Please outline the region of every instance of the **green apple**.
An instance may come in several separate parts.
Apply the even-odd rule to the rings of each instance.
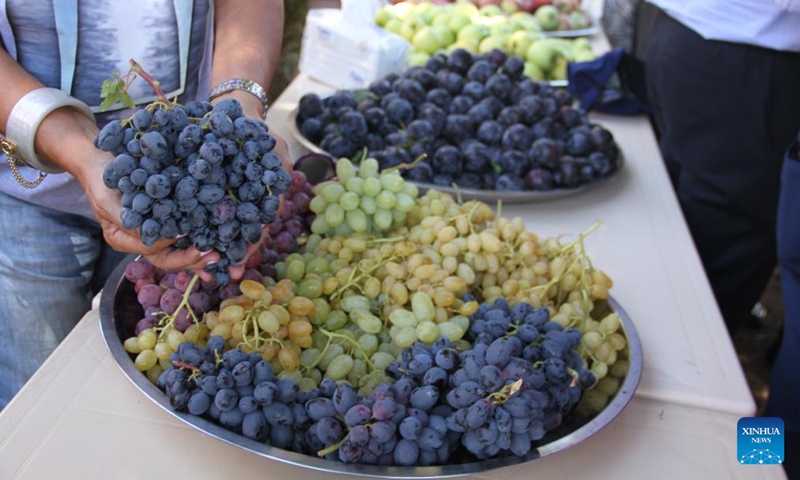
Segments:
[[[443,11],[439,11],[435,14],[431,23],[432,26],[447,26],[450,20],[451,16],[447,12]]]
[[[486,17],[494,17],[503,16],[504,14],[502,8],[498,5],[490,4],[484,6],[479,9],[479,15]]]
[[[414,8],[414,13],[421,14],[423,14],[431,11],[434,5],[432,3],[426,2],[420,2],[422,3],[417,3]]]
[[[518,30],[515,27],[507,22],[503,22],[490,26],[489,29],[490,35],[509,36]]]
[[[447,25],[454,34],[458,34],[459,31],[466,26],[472,23],[470,18],[468,15],[460,13],[454,13],[449,15],[449,20],[447,21]]]
[[[429,54],[433,53],[440,49],[441,45],[438,37],[433,27],[423,27],[414,34],[411,42],[415,52],[423,52]]]
[[[412,42],[414,37],[418,30],[418,26],[415,22],[409,21],[404,21],[400,29],[399,34],[401,36],[408,41]]]
[[[461,14],[465,15],[470,18],[478,15],[478,7],[470,0],[459,0],[454,4],[453,9],[453,14]]]
[[[409,55],[408,60],[408,67],[419,66],[424,66],[429,59],[430,59],[430,55],[426,53],[420,52],[414,52]]]
[[[478,47],[478,53],[486,53],[496,49],[506,52],[507,38],[503,36],[498,36],[490,35],[481,41]]]
[[[533,42],[530,46],[525,55],[525,59],[534,64],[545,73],[549,72],[554,67],[557,56],[557,51],[547,42],[541,39]]]
[[[471,24],[462,28],[456,35],[457,41],[468,39],[474,41],[476,45],[484,38],[489,35],[489,30],[487,26],[478,24]]]
[[[415,5],[409,2],[402,2],[395,4],[392,8],[392,12],[399,20],[404,20],[411,14],[414,9]]]
[[[443,47],[454,43],[456,39],[454,33],[446,26],[442,25],[434,26],[430,27],[436,35],[440,45]]]
[[[597,58],[597,55],[593,53],[595,52],[583,50],[578,50],[580,51],[575,52],[573,56],[573,62],[586,62],[594,60]]]
[[[538,34],[523,30],[518,30],[509,37],[508,46],[509,51],[514,55],[525,59],[528,49],[532,43],[539,38]]]
[[[587,28],[589,23],[587,18],[582,12],[578,11],[574,11],[569,14],[568,20],[569,19],[570,27],[574,30],[579,30]]]
[[[456,48],[462,48],[473,53],[477,53],[478,51],[480,41],[469,38],[464,38],[462,39],[458,39],[455,43],[448,47],[448,51],[452,51]]]
[[[503,11],[507,14],[511,14],[517,12],[519,9],[515,0],[502,0],[500,5]]]
[[[550,80],[560,81],[567,80],[567,68],[568,62],[564,57],[560,57],[556,59],[553,67],[548,76]]]
[[[538,8],[534,14],[535,18],[543,30],[548,31],[552,31],[557,29],[559,25],[559,11],[554,5],[545,5]]]
[[[376,24],[384,28],[388,22],[394,18],[395,18],[393,14],[383,7],[376,12],[376,19],[375,17]]]
[[[525,12],[517,12],[509,16],[509,21],[525,30],[538,32],[541,31],[541,27],[532,14]]]
[[[572,51],[576,53],[583,50],[592,52],[592,48],[590,42],[584,37],[578,37],[572,41],[570,46]]]
[[[384,27],[386,30],[399,35],[400,34],[400,30],[403,26],[403,22],[397,18],[391,18]]]
[[[533,62],[527,61],[524,64],[524,68],[523,73],[528,77],[536,81],[543,81],[546,79],[545,75],[540,68],[536,66]]]
[[[559,55],[563,56],[569,60],[573,58],[573,50],[571,47],[571,40],[563,38],[551,37],[543,39],[547,44],[551,46]]]

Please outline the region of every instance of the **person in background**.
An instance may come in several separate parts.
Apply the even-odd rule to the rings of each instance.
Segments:
[[[749,315],[777,264],[775,231],[780,174],[784,150],[797,131],[800,119],[800,0],[714,0],[691,2],[672,0],[647,0],[657,7],[651,26],[645,34],[644,60],[649,103],[660,139],[660,147],[675,190],[729,332],[733,334]]]
[[[99,128],[112,119],[130,116],[131,111],[121,108],[101,112],[101,84],[115,72],[125,75],[133,58],[158,81],[168,98],[177,98],[179,103],[212,98],[212,103],[228,98],[239,100],[246,115],[263,120],[266,113],[266,93],[280,54],[283,23],[282,0],[239,1],[229,0],[157,0],[146,2],[7,0],[0,3],[0,133],[7,135],[10,125],[17,138],[8,137],[20,153],[36,150],[21,161],[52,172],[37,183],[41,171],[27,166],[12,167],[17,161],[0,153],[0,280],[0,410],[4,407],[90,307],[90,302],[124,252],[144,254],[153,264],[165,269],[188,268],[200,272],[205,265],[220,258],[218,252],[173,249],[166,240],[145,248],[135,231],[124,230],[120,221],[120,194],[105,187],[101,177],[111,155],[94,147],[93,140]],[[137,105],[147,104],[155,97],[149,86],[139,78],[128,90]],[[285,143],[278,139],[276,150],[288,167]],[[27,125],[41,119],[38,129],[13,129],[14,125]],[[241,268],[230,271],[233,278],[241,276]]]
[[[781,343],[771,372],[769,396],[765,416],[782,418],[784,422],[784,444],[786,456],[784,466],[789,479],[800,479],[800,397],[800,377],[796,371],[800,362],[800,222],[797,218],[800,206],[800,131],[796,141],[790,148],[783,167],[777,224],[777,240],[781,279],[781,287],[784,303],[784,331]]]

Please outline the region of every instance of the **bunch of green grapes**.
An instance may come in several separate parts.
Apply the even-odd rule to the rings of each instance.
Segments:
[[[240,348],[249,353],[259,352],[266,361],[270,362],[276,372],[286,371],[291,372],[299,369],[299,357],[301,350],[312,345],[311,334],[313,330],[308,317],[315,311],[315,304],[308,298],[295,294],[295,284],[287,280],[268,286],[253,280],[243,280],[240,284],[241,295],[230,297],[222,301],[218,311],[209,312],[205,318],[205,322],[210,331],[210,335],[218,335],[226,340],[230,348]]]
[[[407,240],[403,235],[378,239],[361,234],[347,236],[336,236],[322,238],[312,235],[300,255],[289,255],[285,264],[276,264],[277,276],[286,275],[289,279],[305,275],[304,281],[317,281],[315,275],[322,275],[319,279],[323,295],[327,295],[333,305],[355,295],[363,297],[369,301],[371,314],[385,326],[390,318],[401,318],[405,313],[392,313],[399,309],[411,315],[406,322],[392,323],[389,332],[395,346],[401,349],[418,340],[430,344],[443,335],[455,342],[461,339],[469,326],[467,317],[477,309],[477,302],[463,302],[460,298],[469,292],[468,286],[453,267],[449,272],[441,266],[442,256],[431,249]],[[428,298],[424,303],[430,305],[430,309],[409,311],[415,292]],[[325,266],[327,270],[321,273],[320,266]],[[399,330],[404,328],[404,333],[398,337]],[[416,304],[422,305],[419,295]],[[410,321],[416,315],[417,322]]]
[[[336,163],[336,179],[318,184],[314,189],[315,196],[311,200],[310,209],[317,215],[311,226],[311,232],[322,235],[335,234],[345,235],[368,232],[374,233],[385,232],[404,222],[407,215],[413,208],[419,192],[413,184],[407,184],[397,170],[379,171],[378,161],[370,158],[361,162],[358,173],[349,159],[343,158]]]

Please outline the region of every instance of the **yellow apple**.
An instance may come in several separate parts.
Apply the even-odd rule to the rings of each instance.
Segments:
[[[546,77],[542,70],[538,67],[532,62],[526,61],[524,64],[524,68],[523,73],[528,77],[536,81],[544,81]]]

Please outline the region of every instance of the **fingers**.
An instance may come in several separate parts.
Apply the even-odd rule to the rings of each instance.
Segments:
[[[199,252],[196,248],[192,247],[184,249],[169,248],[147,256],[151,263],[165,270],[187,269],[194,270],[201,270],[209,264],[219,262],[220,254],[214,250],[203,253]]]

